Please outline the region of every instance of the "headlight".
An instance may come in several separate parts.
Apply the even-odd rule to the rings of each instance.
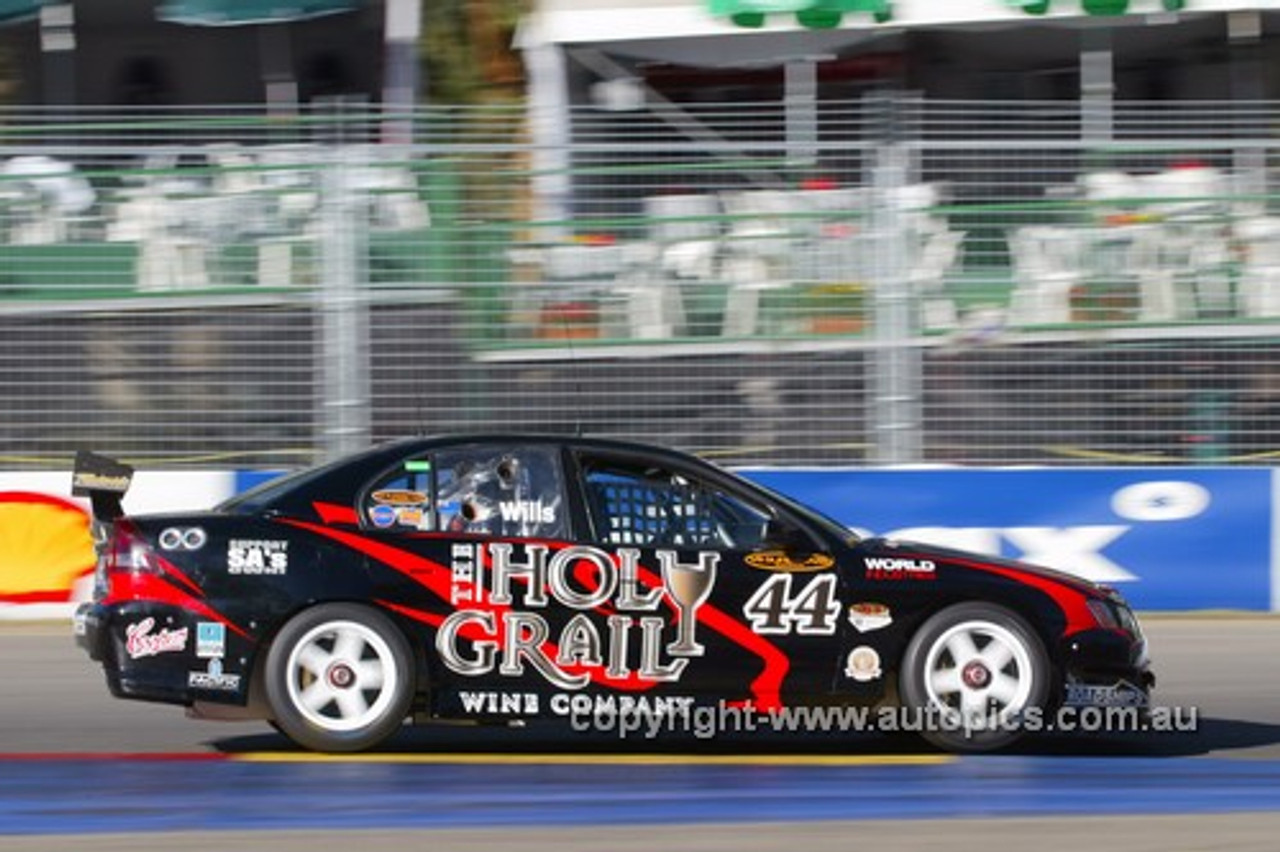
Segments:
[[[1104,628],[1113,630],[1120,629],[1121,625],[1111,605],[1104,600],[1089,598],[1087,602],[1087,606],[1098,625]]]
[[[1137,638],[1142,638],[1142,633],[1139,624],[1131,609],[1123,601],[1117,600],[1088,599],[1087,606],[1099,626],[1105,629],[1122,630]]]
[[[1141,638],[1143,635],[1140,624],[1131,609],[1126,604],[1116,604],[1115,608],[1121,628],[1127,631],[1137,638]]]

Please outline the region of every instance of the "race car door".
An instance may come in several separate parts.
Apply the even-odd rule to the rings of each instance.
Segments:
[[[433,638],[435,668],[432,698],[445,713],[457,714],[475,703],[480,713],[498,715],[485,708],[515,706],[519,715],[531,715],[540,703],[537,694],[551,688],[577,689],[584,678],[557,662],[557,643],[575,612],[569,611],[579,601],[546,576],[558,564],[554,555],[569,545],[560,453],[555,445],[474,443],[446,447],[405,460],[365,487],[359,510],[367,535],[390,547],[379,554],[404,554],[395,570],[378,572],[377,596],[405,616],[437,629]]]
[[[751,701],[758,707],[812,700],[831,694],[838,655],[837,627],[842,610],[840,578],[832,560],[819,554],[797,561],[769,544],[780,532],[780,514],[754,493],[679,465],[654,465],[651,460],[603,451],[581,451],[575,456],[590,541],[612,549],[622,561],[634,559],[640,567],[632,574],[643,588],[635,591],[632,599],[648,601],[652,608],[639,619],[649,633],[661,629],[664,641],[644,645],[656,658],[638,660],[639,671],[677,679],[681,692],[733,702]]]

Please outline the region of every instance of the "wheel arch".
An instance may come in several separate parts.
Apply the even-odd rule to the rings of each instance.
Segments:
[[[412,718],[418,689],[413,641],[395,615],[367,600],[324,600],[300,609],[282,623],[267,648],[262,681],[274,726],[299,745],[322,752],[353,752],[371,749],[397,733],[406,720]]]
[[[414,666],[414,712],[429,710],[437,676],[433,655],[429,653],[425,636],[430,627],[415,619],[408,617],[386,602],[350,596],[306,600],[289,610],[273,617],[270,626],[262,635],[255,652],[249,686],[249,706],[262,709],[265,718],[271,718],[271,710],[265,694],[266,667],[271,648],[286,625],[302,614],[323,605],[340,604],[362,607],[378,613],[388,619],[402,635],[412,654]]]
[[[1040,641],[1052,670],[1055,685],[1060,681],[1065,668],[1060,642],[1067,622],[1058,605],[1048,593],[1034,587],[1002,582],[992,584],[979,593],[959,591],[941,596],[931,598],[912,613],[910,628],[903,631],[900,644],[894,657],[895,673],[901,671],[905,656],[915,635],[937,614],[951,607],[963,604],[982,604],[999,607],[1018,617]]]

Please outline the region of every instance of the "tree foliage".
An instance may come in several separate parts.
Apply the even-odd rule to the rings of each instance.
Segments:
[[[524,81],[522,61],[512,42],[521,16],[527,12],[528,0],[423,0],[423,31],[421,47],[426,99],[429,103],[460,104],[512,103],[523,99]]]

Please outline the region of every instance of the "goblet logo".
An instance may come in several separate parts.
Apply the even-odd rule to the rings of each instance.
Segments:
[[[719,554],[712,552],[700,552],[698,564],[683,564],[677,561],[675,552],[660,551],[658,555],[662,565],[662,572],[667,592],[679,611],[679,621],[676,641],[668,645],[667,652],[674,656],[702,656],[706,649],[695,638],[697,609],[704,603],[713,588]]]

